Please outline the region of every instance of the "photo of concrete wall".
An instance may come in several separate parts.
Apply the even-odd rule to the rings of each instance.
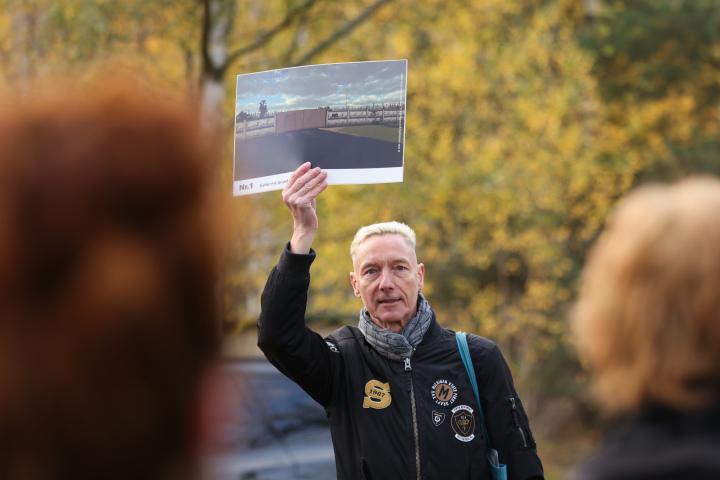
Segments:
[[[305,66],[238,76],[236,104],[234,181],[242,183],[242,189],[235,188],[235,194],[255,193],[263,180],[276,179],[289,174],[306,161],[329,171],[329,183],[382,183],[402,180],[404,153],[406,78],[407,65],[406,60]],[[274,184],[265,182],[262,191],[282,188],[282,182]],[[362,175],[347,174],[347,170],[365,170]]]

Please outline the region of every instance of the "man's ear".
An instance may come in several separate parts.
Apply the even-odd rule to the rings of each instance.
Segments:
[[[350,272],[350,279],[353,290],[356,297],[361,298],[360,292],[357,285],[357,279],[354,272]]]
[[[425,273],[424,264],[420,263],[419,265],[418,263],[418,292],[421,292],[424,286],[424,275]]]

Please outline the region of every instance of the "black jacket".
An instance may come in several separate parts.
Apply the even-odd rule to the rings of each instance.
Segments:
[[[262,295],[262,311],[258,323],[259,331],[258,344],[269,360],[282,372],[297,383],[326,409],[332,433],[339,479],[490,479],[490,474],[480,427],[477,404],[453,332],[440,326],[435,319],[408,362],[390,361],[374,350],[356,327],[343,327],[324,339],[304,326],[310,266],[316,254],[300,255],[290,253],[286,247],[277,266],[272,271]],[[508,479],[542,479],[543,471],[526,414],[514,388],[511,374],[497,346],[489,340],[470,334],[468,339],[492,446],[499,451],[501,463],[508,464]]]
[[[569,477],[575,480],[720,480],[720,400],[709,408],[692,412],[679,412],[660,407],[650,408],[633,417],[619,421],[607,436],[602,446],[590,456],[576,472]]]

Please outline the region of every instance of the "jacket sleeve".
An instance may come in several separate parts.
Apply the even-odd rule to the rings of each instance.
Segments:
[[[488,346],[471,351],[483,410],[486,420],[486,426],[492,447],[498,451],[500,463],[507,464],[508,480],[544,479],[542,464],[537,454],[537,446],[522,404],[515,390],[511,372],[497,345],[487,340]]]
[[[335,373],[340,371],[339,364],[341,360],[336,349],[332,349],[320,335],[307,328],[304,322],[310,276],[309,269],[315,258],[315,253],[312,249],[309,254],[292,254],[287,243],[278,263],[273,269],[267,281],[261,297],[261,312],[258,322],[258,345],[270,362],[280,371],[300,386],[316,401],[324,406],[329,405]]]

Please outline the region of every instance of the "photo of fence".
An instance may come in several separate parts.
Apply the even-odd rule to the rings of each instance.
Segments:
[[[402,181],[406,106],[406,60],[305,66],[238,76],[235,125],[235,160],[234,177],[236,194],[255,193],[259,185],[282,188],[282,183],[273,183],[279,176],[288,175],[307,160],[329,172],[329,183],[365,183]],[[363,175],[343,173],[349,171],[367,171]]]
[[[405,108],[404,104],[396,105],[370,105],[363,107],[338,108],[334,109],[330,107],[310,110],[306,109],[286,112],[279,112],[269,117],[245,119],[236,123],[236,139],[240,141],[292,131],[319,128],[366,125],[400,125],[404,122]]]

